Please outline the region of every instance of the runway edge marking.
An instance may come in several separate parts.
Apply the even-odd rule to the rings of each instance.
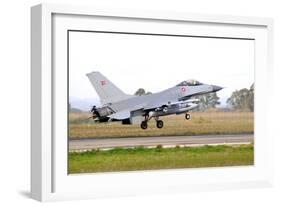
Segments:
[[[200,147],[209,145],[211,146],[228,145],[234,146],[237,145],[248,145],[254,143],[252,142],[237,142],[233,143],[219,143],[201,144],[189,144],[171,145],[163,145],[162,148],[169,148],[182,147]],[[71,152],[79,152],[77,153],[88,152],[93,151],[99,149],[97,150],[106,151],[111,150],[116,148],[116,147],[107,147],[109,148],[104,148],[86,149],[72,149],[68,151]],[[158,145],[155,145],[151,146],[134,146],[118,147],[117,148],[132,149],[140,147],[149,148],[156,148],[157,146]]]

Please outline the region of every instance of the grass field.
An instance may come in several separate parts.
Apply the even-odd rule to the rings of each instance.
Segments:
[[[161,130],[157,128],[154,120],[151,120],[146,130],[141,129],[139,125],[123,125],[119,122],[98,124],[94,123],[92,119],[86,119],[91,115],[88,113],[70,113],[69,118],[69,136],[71,139],[84,138],[92,138],[115,137],[123,137],[146,136],[194,135],[215,134],[230,134],[249,133],[253,133],[254,129],[253,113],[249,112],[193,112],[192,114],[191,120],[187,121],[185,120],[184,115],[174,115],[162,117],[161,118],[164,122],[164,126]]]
[[[124,149],[118,148],[111,150],[103,151],[97,150],[81,153],[69,152],[69,173],[73,174],[78,173],[109,172],[118,171],[153,170],[159,169],[182,168],[218,167],[225,166],[230,166],[253,165],[254,161],[254,149],[252,144],[250,145],[245,145],[227,146],[223,145],[217,146],[188,147],[162,148],[160,147],[151,149],[147,148]]]

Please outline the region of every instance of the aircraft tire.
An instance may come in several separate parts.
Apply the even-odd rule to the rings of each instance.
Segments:
[[[190,120],[191,119],[191,115],[187,113],[186,112],[185,118],[186,120]]]
[[[156,125],[158,129],[159,127],[159,129],[163,128],[164,124],[162,120],[158,120]]]
[[[147,122],[148,121],[142,121],[140,126],[141,126],[142,129],[147,129],[147,125],[148,127]]]

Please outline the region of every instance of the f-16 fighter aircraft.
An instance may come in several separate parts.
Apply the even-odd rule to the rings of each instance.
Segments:
[[[181,114],[185,113],[185,119],[189,121],[190,117],[189,111],[197,107],[198,107],[198,99],[191,99],[195,96],[220,91],[222,87],[211,85],[201,83],[195,80],[184,81],[172,87],[160,92],[147,95],[139,96],[130,95],[126,94],[117,87],[99,72],[92,72],[87,75],[91,83],[95,89],[100,99],[102,106],[100,107],[93,106],[91,111],[93,115],[92,118],[97,122],[107,122],[120,121],[124,124],[140,124],[141,129],[147,129],[148,125],[147,123],[152,119],[155,119],[157,128],[162,128],[164,124],[160,117],[162,116],[176,114]]]

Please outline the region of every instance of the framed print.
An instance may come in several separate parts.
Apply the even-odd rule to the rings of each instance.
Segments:
[[[33,198],[42,201],[106,197],[160,193],[198,191],[271,186],[272,177],[272,143],[273,139],[268,120],[270,116],[272,77],[272,20],[267,18],[247,17],[237,17],[166,12],[127,11],[47,4],[43,4],[31,8],[32,88],[32,110],[31,193]]]

